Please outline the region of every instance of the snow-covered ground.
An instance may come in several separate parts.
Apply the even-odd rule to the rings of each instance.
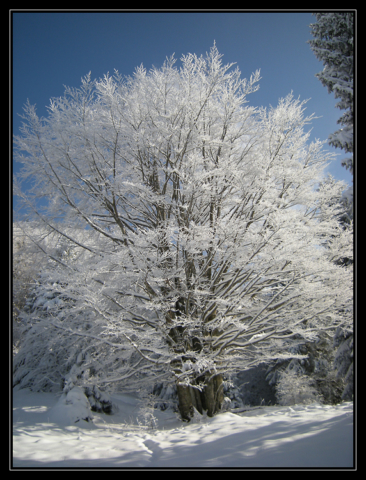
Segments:
[[[279,406],[256,408],[239,413],[225,412],[212,418],[197,416],[189,424],[180,422],[172,411],[154,411],[158,427],[154,429],[138,425],[139,406],[135,397],[127,395],[112,396],[119,409],[115,415],[93,414],[93,422],[75,421],[78,417],[78,408],[76,402],[67,404],[64,399],[48,393],[33,393],[28,390],[13,391],[13,467],[60,468],[106,468],[110,467],[119,468],[139,467],[144,468],[164,467],[209,468],[243,468],[247,467],[266,468],[278,467],[307,468],[354,468],[353,421],[353,403],[349,402],[334,406],[315,404],[284,407]],[[86,407],[80,404],[80,412]]]

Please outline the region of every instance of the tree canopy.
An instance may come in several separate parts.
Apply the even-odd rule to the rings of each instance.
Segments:
[[[63,238],[70,254],[57,256],[40,245],[51,261],[46,284],[69,301],[51,310],[42,323],[42,328],[84,340],[78,362],[94,357],[94,368],[83,384],[110,384],[117,379],[164,378],[179,385],[182,418],[189,418],[192,404],[186,407],[188,386],[197,394],[195,405],[213,414],[220,406],[219,388],[225,372],[243,369],[269,359],[300,357],[291,347],[317,336],[320,330],[332,330],[346,321],[347,314],[334,316],[334,311],[347,311],[352,302],[351,269],[333,261],[350,254],[350,230],[341,228],[335,217],[342,213],[342,205],[331,200],[342,195],[343,182],[321,182],[324,168],[332,158],[319,140],[310,143],[306,128],[315,115],[304,116],[306,102],[291,95],[279,100],[277,108],[255,108],[247,105],[247,96],[256,91],[260,75],[258,70],[247,81],[232,64],[224,65],[215,45],[205,57],[189,54],[182,57],[179,69],[172,55],[161,68],[137,68],[133,76],[124,78],[119,73],[96,80],[87,75],[78,89],[66,88],[64,97],[51,99],[48,119],[39,119],[34,106],[26,103],[22,135],[15,138],[19,160],[24,164],[16,192],[47,234]],[[21,181],[33,179],[35,184],[30,192],[21,191]],[[122,361],[120,353],[129,350],[129,358]],[[36,201],[41,197],[48,200],[40,206]]]
[[[314,39],[309,41],[312,50],[318,59],[324,63],[324,70],[315,75],[327,89],[329,93],[333,92],[336,98],[341,99],[335,106],[342,110],[346,110],[339,119],[337,123],[344,126],[329,136],[329,144],[348,153],[353,153],[354,95],[353,97],[354,85],[354,12],[334,12],[330,13],[314,13],[317,22],[310,25]],[[342,164],[353,173],[353,157],[343,160]]]

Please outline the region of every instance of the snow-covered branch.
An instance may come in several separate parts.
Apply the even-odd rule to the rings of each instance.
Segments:
[[[20,193],[48,230],[73,247],[75,255],[50,264],[47,271],[49,288],[57,290],[56,277],[66,303],[49,324],[64,339],[65,335],[102,346],[103,354],[94,354],[94,361],[100,363],[98,380],[106,385],[114,379],[133,379],[132,369],[110,374],[114,361],[119,365],[121,351],[140,356],[144,363],[135,372],[148,376],[149,369],[157,375],[159,368],[175,378],[178,384],[206,385],[218,390],[219,376],[227,369],[233,370],[284,354],[281,339],[303,341],[314,339],[317,331],[335,328],[340,322],[325,315],[333,309],[348,309],[352,303],[352,269],[331,262],[339,244],[346,250],[347,234],[334,241],[339,232],[335,212],[342,213],[330,204],[330,200],[338,196],[342,186],[336,182],[320,188],[324,169],[332,158],[320,142],[308,145],[309,134],[304,129],[315,116],[304,116],[304,102],[290,94],[268,111],[246,106],[246,96],[256,90],[259,71],[249,81],[240,79],[240,72],[222,64],[215,45],[204,59],[193,55],[183,56],[179,70],[172,60],[150,72],[138,68],[133,77],[108,76],[75,90],[66,90],[64,98],[53,99],[48,120],[39,120],[33,107],[27,106],[24,118],[28,125],[15,141],[23,167],[22,180],[36,179],[31,196],[41,196],[48,201],[41,214],[25,192]],[[83,315],[95,319],[82,322]]]

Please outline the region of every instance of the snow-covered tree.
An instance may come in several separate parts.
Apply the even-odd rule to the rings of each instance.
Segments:
[[[280,378],[276,385],[276,392],[279,405],[293,405],[303,403],[310,403],[321,400],[321,399],[314,385],[314,381],[311,377],[304,375],[296,370],[296,367],[291,369],[292,365],[291,362],[285,371],[281,372]]]
[[[305,104],[291,94],[280,100],[277,108],[259,109],[247,106],[247,96],[258,88],[259,70],[247,80],[240,77],[240,71],[223,63],[215,45],[205,57],[189,54],[182,57],[180,69],[176,67],[174,56],[168,58],[160,69],[137,68],[133,77],[122,78],[119,73],[94,81],[87,74],[79,89],[66,88],[64,97],[51,99],[48,119],[39,119],[34,106],[26,104],[21,136],[15,138],[18,154],[17,159],[24,164],[17,193],[50,234],[61,235],[83,251],[69,266],[61,258],[58,281],[67,287],[77,312],[93,312],[96,326],[92,335],[74,324],[71,309],[68,326],[58,315],[50,320],[54,329],[75,338],[87,338],[105,349],[104,363],[124,344],[137,353],[148,377],[176,383],[182,419],[189,420],[195,408],[213,415],[223,403],[223,376],[227,371],[234,372],[273,358],[303,358],[287,348],[289,340],[295,345],[317,338],[319,331],[336,329],[344,320],[331,313],[350,304],[352,295],[350,268],[330,261],[332,251],[329,245],[342,229],[335,218],[342,208],[329,201],[344,188],[343,182],[321,185],[323,170],[333,155],[323,151],[323,141],[308,143],[306,128],[315,115],[304,116]],[[21,191],[21,180],[35,179],[33,190]],[[106,367],[97,382],[108,382],[113,372]],[[80,239],[76,234],[85,228],[96,234]],[[40,195],[49,202],[36,204]]]
[[[101,335],[105,327],[102,317],[98,317],[93,310],[77,301],[77,296],[74,290],[75,284],[68,282],[68,277],[77,259],[81,262],[80,256],[84,254],[83,261],[86,268],[88,252],[60,235],[47,236],[48,242],[45,242],[45,229],[36,229],[23,224],[22,228],[26,235],[39,243],[39,248],[49,253],[45,260],[40,255],[42,271],[32,279],[33,286],[28,293],[25,305],[20,311],[18,322],[22,327],[23,340],[13,362],[13,385],[38,391],[63,391],[65,395],[75,387],[83,387],[93,409],[100,409],[107,412],[111,410],[111,404],[107,400],[104,391],[119,382],[128,381],[130,377],[135,377],[134,388],[138,387],[137,377],[143,376],[145,371],[140,358],[137,354],[132,358],[133,351],[130,345],[112,338],[103,337],[103,341],[98,341],[98,335]],[[89,239],[92,235],[97,243],[99,235],[90,230],[79,232],[72,230],[74,240]],[[64,234],[71,233],[65,228]],[[104,381],[107,376],[109,381]]]
[[[333,92],[340,100],[335,106],[345,111],[337,122],[342,128],[329,136],[329,144],[341,149],[348,153],[353,153],[354,100],[353,96],[354,84],[353,80],[354,74],[354,12],[330,12],[326,13],[314,13],[317,22],[309,26],[314,39],[309,41],[312,50],[316,56],[324,65],[323,71],[315,75],[327,89],[329,93]],[[334,345],[338,345],[338,351],[335,358],[344,358],[346,352],[350,353],[347,362],[353,366],[353,354],[348,347],[350,343],[349,332],[353,328],[350,324],[345,330],[340,330],[343,334],[338,334],[334,339]],[[353,219],[353,188],[350,187],[344,191],[340,200],[346,211],[339,220],[346,230],[350,230],[349,225]],[[353,376],[349,375],[346,381],[347,385],[343,396],[349,398],[353,397],[350,393],[353,387]],[[343,159],[342,164],[353,174],[354,169],[353,154],[350,158]],[[338,262],[352,262],[351,256],[339,257]],[[338,377],[342,377],[343,368],[340,368]],[[335,367],[338,368],[340,363],[335,360]],[[351,338],[353,342],[353,334]]]
[[[47,242],[47,237],[46,232],[42,232],[37,226],[30,223],[18,222],[13,224],[12,233],[12,245],[13,249],[12,262],[12,311],[13,345],[13,355],[17,352],[22,340],[23,323],[19,318],[26,304],[28,298],[36,284],[40,272],[47,264],[48,258],[39,247],[43,245]],[[48,244],[48,250],[52,247]]]
[[[335,106],[342,110],[346,110],[339,119],[337,123],[343,125],[341,129],[330,135],[329,144],[342,149],[348,153],[353,153],[353,130],[354,118],[353,95],[354,85],[353,81],[354,71],[354,12],[330,12],[326,13],[314,13],[317,22],[310,25],[311,32],[315,39],[309,41],[312,50],[316,56],[324,65],[324,70],[315,75],[327,89],[329,93],[333,92],[336,98],[341,99]],[[342,161],[342,165],[353,173],[353,156]]]
[[[345,383],[335,368],[334,362],[336,357],[336,351],[333,344],[333,335],[329,332],[322,332],[317,340],[293,347],[289,345],[294,352],[302,354],[307,357],[300,360],[295,358],[291,360],[285,360],[279,359],[268,366],[266,378],[270,386],[274,387],[276,391],[276,398],[279,403],[288,402],[299,403],[303,403],[313,399],[328,404],[336,404],[342,401],[342,394],[345,388]]]

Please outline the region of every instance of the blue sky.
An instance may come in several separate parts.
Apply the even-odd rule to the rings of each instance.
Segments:
[[[257,69],[261,70],[260,90],[248,96],[249,106],[276,106],[279,98],[286,96],[292,90],[295,97],[308,100],[306,113],[323,117],[313,121],[311,139],[318,138],[324,140],[339,127],[336,122],[343,112],[335,108],[336,100],[314,75],[323,69],[323,64],[316,59],[307,41],[312,39],[309,24],[316,21],[310,12],[173,12],[62,12],[12,11],[12,83],[13,133],[17,135],[22,121],[19,116],[26,101],[37,105],[38,116],[46,116],[50,98],[64,95],[64,86],[79,87],[83,76],[91,71],[92,78],[98,78],[117,69],[121,74],[132,75],[136,67],[142,63],[148,70],[153,64],[157,67],[162,65],[166,57],[174,53],[177,59],[186,53],[206,54],[215,41],[224,63],[236,62],[244,78],[248,78]],[[340,154],[327,170],[336,178],[352,184],[352,177],[340,162],[346,155],[343,151],[327,146],[327,150]],[[17,171],[18,165],[14,163],[13,172]]]

